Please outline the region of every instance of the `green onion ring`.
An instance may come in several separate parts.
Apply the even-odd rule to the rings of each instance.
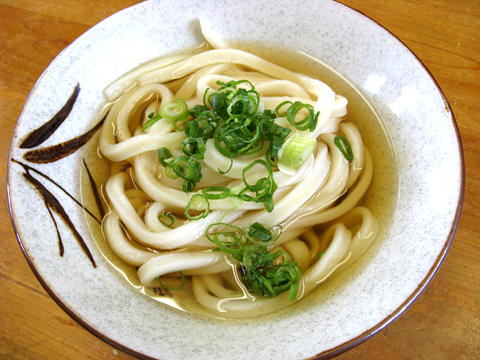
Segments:
[[[344,156],[346,160],[351,161],[354,159],[354,155],[350,144],[347,139],[342,136],[336,136],[334,139],[334,143]],[[345,147],[345,150],[342,145],[342,144],[342,142]]]
[[[186,278],[184,274],[180,271],[178,271],[182,279],[182,284],[177,288],[170,288],[162,284],[161,279],[160,281],[160,276],[156,278],[162,288],[173,291],[180,290],[185,286],[186,282]]]

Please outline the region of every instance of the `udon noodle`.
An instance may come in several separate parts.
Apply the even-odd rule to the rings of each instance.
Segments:
[[[111,174],[104,188],[109,210],[103,221],[103,231],[110,247],[123,261],[138,268],[139,281],[146,287],[177,288],[184,278],[202,306],[224,317],[252,317],[276,311],[292,304],[304,297],[330,276],[354,263],[368,248],[378,234],[378,222],[368,209],[357,205],[369,186],[372,176],[372,160],[355,123],[348,121],[347,100],[321,81],[283,68],[247,52],[230,48],[208,32],[206,36],[213,48],[193,55],[176,55],[160,59],[140,67],[111,84],[105,91],[105,95],[112,104],[101,132],[99,145],[101,154],[111,162]],[[201,179],[185,191],[185,180],[168,174],[157,149],[168,149],[172,159],[185,155],[181,145],[187,138],[183,121],[176,123],[160,117],[150,127],[145,125],[167,105],[183,98],[190,111],[197,105],[212,108],[206,100],[224,84],[247,80],[236,84],[237,88],[254,89],[259,95],[257,115],[269,110],[274,123],[290,131],[286,139],[299,135],[315,146],[298,167],[268,161],[268,140],[260,151],[229,157],[219,151],[212,137],[204,141],[204,155],[197,160],[201,168]],[[209,233],[224,226],[242,234],[255,222],[276,233],[272,240],[264,246],[270,254],[277,254],[271,266],[287,262],[300,271],[294,286],[273,296],[255,293],[242,281],[247,266],[241,258],[219,249]],[[311,105],[316,115],[316,124],[308,129],[297,129],[278,108],[286,101]],[[272,193],[271,202],[247,201],[235,195],[248,184],[262,184],[270,171],[277,188]],[[232,195],[192,203],[192,196],[211,189],[226,189]],[[225,250],[246,246],[245,236],[234,248],[229,237],[220,237]],[[335,140],[340,136],[351,146],[352,160],[347,160],[344,149]],[[194,218],[187,218],[185,208],[189,209]],[[244,197],[253,196],[251,188]],[[256,160],[256,165],[245,171]]]

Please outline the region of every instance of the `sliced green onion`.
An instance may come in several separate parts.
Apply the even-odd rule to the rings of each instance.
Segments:
[[[242,88],[237,90],[234,97],[231,99],[230,103],[227,108],[228,115],[240,114],[253,115],[257,112],[260,102],[260,98],[259,93],[255,91],[252,85],[252,90],[248,91]]]
[[[233,225],[225,223],[214,223],[208,227],[205,234],[208,240],[216,244],[218,248],[226,253],[230,254],[236,257],[241,255],[243,249],[243,245],[242,241],[243,231],[239,228]]]
[[[273,265],[273,261],[283,254],[283,249],[271,254],[264,246],[254,245],[246,245],[244,252],[244,259],[242,263],[242,269],[243,273],[241,277],[248,290],[256,292],[257,294],[271,298],[276,296],[285,291],[290,290],[290,302],[296,298],[296,294],[298,287],[298,282],[301,276],[301,271],[297,263],[288,260],[277,265]]]
[[[200,114],[206,111],[209,111],[208,107],[200,105],[195,105],[194,107],[189,110],[189,113],[193,118],[197,118],[199,114]]]
[[[169,166],[165,167],[165,174],[168,178],[173,179],[178,179],[179,177],[174,171],[172,166],[171,165],[167,165]]]
[[[278,157],[278,152],[283,144],[285,140],[292,131],[291,129],[282,127],[277,124],[273,122],[269,122],[267,128],[264,133],[265,138],[270,141],[270,145],[272,156]]]
[[[279,232],[275,233],[275,229],[268,227],[257,222],[248,227],[245,232],[245,235],[248,241],[258,245],[267,246],[272,246],[277,239],[280,234]],[[281,227],[277,227],[277,231],[279,229],[281,232]]]
[[[226,83],[216,82],[221,87],[213,92],[207,88],[204,94],[204,104],[195,106],[189,110],[185,100],[178,99],[171,103],[164,105],[154,121],[154,114],[149,114],[149,126],[162,117],[173,123],[176,129],[178,122],[184,122],[183,130],[186,136],[186,140],[182,144],[183,155],[174,158],[168,149],[162,147],[157,151],[160,163],[165,167],[165,174],[170,178],[175,179],[179,177],[185,180],[181,189],[186,192],[194,191],[197,184],[202,178],[201,163],[197,160],[203,160],[206,149],[206,140],[213,139],[214,146],[221,154],[231,160],[229,169],[218,169],[219,174],[226,174],[232,167],[234,158],[240,155],[251,155],[262,151],[265,142],[269,143],[267,150],[267,161],[263,161],[268,171],[268,176],[259,180],[254,184],[246,184],[246,187],[236,193],[220,192],[204,192],[207,201],[210,196],[232,197],[232,203],[236,206],[244,201],[250,201],[263,202],[268,212],[273,210],[273,195],[277,188],[276,184],[273,180],[272,167],[277,165],[279,152],[292,129],[275,124],[276,115],[274,111],[264,110],[260,100],[260,95],[255,89],[252,83],[247,80],[239,80]],[[283,105],[289,105],[289,109],[296,104],[285,102],[276,109],[277,114]],[[251,168],[259,162],[254,162],[244,170],[244,173]],[[246,86],[236,88],[241,84],[248,84],[250,89]],[[190,115],[193,119],[187,121]]]
[[[275,112],[276,116],[285,116],[291,125],[293,125],[296,129],[301,131],[308,130],[313,133],[317,125],[320,112],[318,111],[315,115],[313,106],[311,104],[307,104],[297,101],[293,103],[290,101],[284,101],[276,107]],[[297,120],[297,116],[301,110],[305,110],[309,113],[304,117]],[[288,105],[291,105],[287,108],[286,113],[280,112],[283,106]]]
[[[187,181],[184,185],[184,191],[185,191],[185,187],[191,190],[186,191],[187,192],[192,191],[195,187],[196,183],[200,181],[202,177],[201,169],[201,165],[194,157],[190,157],[183,155],[181,155],[174,160],[171,164],[173,171],[180,177]],[[193,185],[193,188],[190,186]]]
[[[230,159],[230,164],[229,168],[225,171],[224,171],[219,168],[218,167],[218,172],[223,175],[229,172],[231,169],[233,165],[233,158]]]
[[[207,104],[207,95],[210,89],[208,88],[206,88],[203,96],[203,104],[204,104],[203,106],[208,109]],[[194,117],[196,117],[195,115]]]
[[[315,139],[296,134],[287,139],[280,150],[278,156],[279,160],[284,164],[293,168],[298,168],[304,164],[315,149],[316,143]]]
[[[190,220],[198,220],[207,217],[210,211],[210,205],[207,199],[201,194],[194,194],[190,199],[187,205],[184,210],[184,214],[187,219]],[[196,211],[204,210],[203,212],[196,216],[190,215],[189,211],[190,213],[191,208],[194,208],[191,210],[198,210]]]
[[[167,167],[170,163],[169,159],[173,159],[173,157],[171,153],[167,148],[163,147],[161,149],[160,147],[157,151],[158,158],[163,167]]]
[[[244,114],[248,113],[249,98],[247,93],[245,89],[238,89],[237,94],[231,99],[230,103],[227,108],[227,111],[229,115],[240,114]]]
[[[252,90],[248,92],[249,101],[248,112],[251,115],[255,115],[257,112],[259,108],[260,102],[260,97],[259,93],[253,90]]]
[[[220,186],[211,186],[213,187],[208,187],[202,190],[202,193],[205,198],[210,200],[210,199],[214,200],[223,199],[230,196],[230,194],[231,190],[229,188]]]
[[[336,136],[334,139],[334,143],[344,156],[346,160],[351,161],[355,158],[354,157],[352,149],[350,144],[347,139],[341,136]],[[345,147],[345,150],[342,144],[342,142]]]
[[[185,180],[182,186],[182,191],[184,191],[186,193],[192,192],[195,188],[196,187],[196,183],[194,181],[190,180]]]
[[[167,213],[160,215],[158,218],[161,223],[165,226],[170,227],[172,227],[175,221],[175,220],[171,213]],[[166,219],[168,220],[163,220]]]
[[[272,195],[270,195],[268,196],[263,198],[263,202],[264,206],[267,211],[268,212],[272,212],[274,208],[274,204]],[[275,190],[272,191],[272,192],[273,193]],[[275,188],[276,190],[276,187]]]
[[[245,202],[237,195],[244,189],[240,186],[238,186],[233,188],[232,188],[230,192],[230,200],[234,207],[236,208],[242,205]]]
[[[265,189],[273,182],[274,182],[273,177],[273,171],[271,167],[265,160],[261,159],[257,159],[243,169],[242,176],[247,190],[254,192],[258,192]],[[268,175],[266,178],[262,178],[258,180],[255,184],[249,184],[246,179],[247,172],[251,170],[257,164],[263,165],[266,168]]]
[[[183,99],[176,99],[175,101],[167,104],[163,105],[158,114],[155,117],[153,112],[148,115],[149,120],[143,125],[142,132],[143,132],[148,128],[163,118],[167,119],[169,121],[178,129],[176,122],[183,122],[188,119],[189,115],[188,107],[186,103]]]
[[[212,94],[209,98],[210,105],[212,106],[212,110],[217,113],[221,116],[224,117],[224,116],[228,116],[227,107],[228,109],[228,104],[227,99],[225,94],[221,92],[217,92],[217,93]]]
[[[174,102],[168,103],[162,106],[161,111],[160,109],[159,115],[169,121],[177,128],[176,122],[183,122],[188,119],[189,115],[188,107],[184,99],[176,99]]]
[[[318,123],[318,119],[320,114],[320,110],[319,112],[318,110],[314,117],[310,123],[309,127],[309,131],[312,132],[314,131]]]
[[[189,138],[184,141],[182,145],[182,148],[185,155],[190,156],[195,156],[199,159],[204,159],[204,154],[206,150],[205,144],[204,140],[200,137],[196,138]]]
[[[268,250],[280,235],[281,228],[273,229],[258,223],[254,223],[244,232],[238,227],[223,223],[216,223],[209,226],[205,234],[208,240],[216,244],[217,248],[211,251],[223,251],[240,261],[240,276],[247,290],[269,298],[274,297],[285,291],[290,290],[289,301],[295,300],[299,281],[302,275],[301,270],[297,263],[290,260],[290,256],[281,249],[273,253]]]
[[[180,286],[176,288],[170,288],[162,284],[161,279],[160,281],[160,276],[156,278],[162,288],[173,291],[180,290],[185,286],[186,282],[186,278],[182,272],[180,270],[179,273],[182,279],[182,282]]]
[[[198,120],[194,119],[185,123],[184,131],[188,138],[196,138],[198,135],[200,131],[200,124]]]
[[[288,109],[286,115],[287,115],[287,119],[296,129],[301,130],[306,130],[310,128],[310,124],[315,118],[313,106],[309,104],[305,104],[296,100]],[[302,119],[297,121],[297,115],[302,109],[306,109],[309,113]]]
[[[241,154],[250,155],[261,150],[263,146],[262,127],[263,119],[256,119],[241,113],[240,115],[230,116],[227,121],[227,124],[219,129],[214,136],[214,145],[219,152],[226,157],[233,158]]]
[[[318,259],[320,259],[324,253],[323,251],[319,251],[318,255]]]
[[[242,174],[245,186],[238,195],[241,199],[245,201],[249,201],[262,202],[268,212],[272,211],[274,207],[273,199],[273,195],[276,190],[278,186],[274,180],[272,167],[266,161],[261,159],[257,159],[249,165],[245,167]],[[255,184],[249,184],[246,179],[246,173],[253,168],[256,164],[261,164],[266,168],[268,173],[267,177],[262,178],[258,180]],[[247,194],[247,191],[252,192],[254,196]]]
[[[265,155],[267,161],[269,165],[273,168],[278,167],[278,157],[276,157],[272,155],[272,151],[271,146],[267,151]]]
[[[298,290],[298,282],[291,285],[290,290],[289,302],[294,301],[296,299],[296,295]]]
[[[282,107],[284,107],[286,105],[290,105],[289,107],[293,104],[292,101],[288,101],[288,100],[279,104],[275,109],[275,114],[279,117],[284,116],[286,114],[286,110],[285,113],[281,111]]]
[[[155,117],[153,112],[148,115],[149,120],[145,123],[143,128],[142,128],[141,132],[143,132],[148,128],[157,122],[163,117],[159,114],[156,116]]]

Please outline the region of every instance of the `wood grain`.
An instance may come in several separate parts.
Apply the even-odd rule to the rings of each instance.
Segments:
[[[418,300],[393,324],[366,342],[337,358],[340,359],[480,359],[480,81],[480,0],[342,0],[341,2],[369,16],[397,36],[420,58],[435,78],[450,103],[462,137],[466,169],[466,188],[462,215],[453,244],[439,272]],[[6,169],[10,139],[18,116],[29,93],[38,78],[58,53],[93,25],[117,11],[137,2],[133,0],[77,0],[69,1],[43,0],[0,0],[0,117],[1,135],[0,150],[2,158],[0,183],[5,189]],[[88,332],[63,312],[47,294],[30,270],[16,239],[10,219],[5,191],[1,192],[0,247],[0,359],[133,359]]]

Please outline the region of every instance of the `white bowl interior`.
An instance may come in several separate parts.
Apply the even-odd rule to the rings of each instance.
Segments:
[[[11,147],[11,159],[22,161],[24,150],[19,148],[20,140],[48,119],[63,105],[77,83],[82,87],[81,94],[65,124],[58,129],[46,144],[56,144],[84,133],[94,125],[94,117],[102,103],[102,91],[113,80],[136,66],[160,55],[199,45],[204,41],[201,35],[198,18],[202,18],[228,42],[268,55],[270,46],[277,49],[278,61],[288,63],[293,49],[317,58],[343,75],[375,109],[349,108],[353,115],[365,120],[359,126],[370,148],[376,167],[373,184],[367,202],[382,222],[381,234],[366,255],[345,272],[329,281],[297,305],[275,314],[248,320],[222,320],[198,313],[194,315],[172,309],[145,296],[126,284],[121,275],[101,256],[92,239],[83,211],[59,189],[48,183],[44,184],[60,201],[92,250],[98,266],[94,269],[61,221],[57,221],[65,244],[65,256],[59,257],[55,230],[43,201],[31,186],[25,182],[23,168],[15,162],[10,163],[8,183],[12,216],[22,246],[36,273],[55,299],[76,319],[108,341],[131,352],[161,359],[217,359],[234,357],[238,359],[297,359],[311,357],[359,341],[389,323],[412,301],[436,270],[448,246],[457,216],[462,184],[462,160],[455,125],[449,107],[433,79],[418,59],[389,32],[359,13],[332,1],[301,2],[277,1],[275,5],[249,0],[241,2],[201,1],[148,1],[122,11],[95,26],[67,48],[42,75],[26,103],[17,125]],[[70,193],[80,197],[80,174],[84,173],[82,159],[92,148],[80,151],[56,163],[34,166],[58,182]],[[347,97],[361,100],[361,96],[347,87],[331,72],[325,82],[348,92]],[[375,111],[383,118],[380,125],[375,118],[363,116],[367,111]],[[304,60],[313,73],[318,64]]]

